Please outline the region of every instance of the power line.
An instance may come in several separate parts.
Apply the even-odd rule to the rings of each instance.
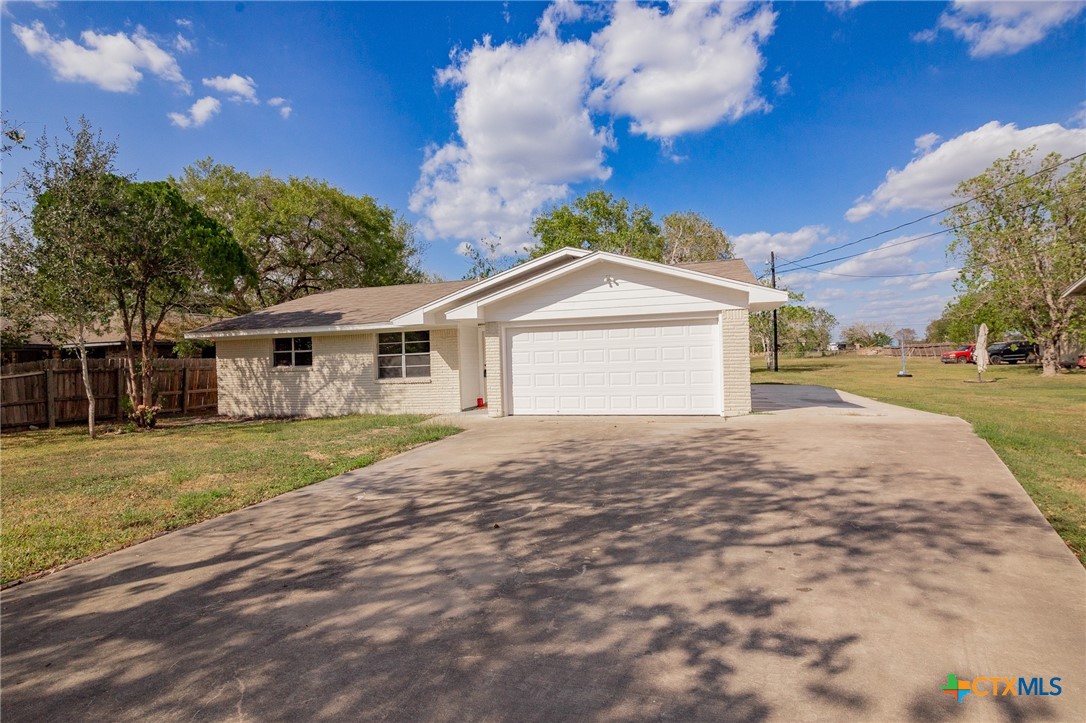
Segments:
[[[993,219],[1001,217],[1006,214],[992,214],[986,217],[955,226],[946,228],[923,235],[906,239],[896,242],[883,245],[876,248],[806,265],[798,265],[802,258],[788,263],[795,265],[799,268],[808,269],[862,256],[898,246],[923,240],[986,222]],[[1044,205],[1048,201],[1041,201],[1031,204],[1027,204],[1013,210],[1018,212]],[[1056,197],[1062,198],[1063,194]]]
[[[864,242],[932,218],[965,205],[1015,184],[1055,169],[1079,158],[1086,156],[1086,152],[1067,158],[1053,165],[1023,177],[1008,182],[991,190],[921,217],[855,240],[835,246],[817,253],[811,254],[786,264],[794,264]]]
[[[832,272],[804,266],[800,266],[796,268],[808,270],[817,273],[839,277],[856,278],[868,278],[872,279],[887,278],[898,278],[924,276],[940,273],[951,270],[960,271],[960,267],[951,267],[937,270],[921,272],[897,274],[868,275],[856,274],[847,274]]]
[[[929,271],[897,274],[873,274],[869,275],[859,274],[847,274],[822,270],[814,267],[820,264],[806,266],[797,266],[796,268],[810,271],[816,273],[840,277],[855,278],[900,278],[932,275],[949,271],[961,271],[963,267],[949,267]],[[1020,256],[1004,256],[989,260],[980,260],[976,263],[981,266],[990,266],[1008,261],[1018,260]]]

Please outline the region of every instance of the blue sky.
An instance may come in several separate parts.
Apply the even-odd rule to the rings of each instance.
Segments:
[[[457,251],[462,243],[497,237],[510,250],[524,244],[531,215],[597,187],[652,208],[658,217],[675,210],[698,210],[726,230],[757,274],[772,249],[791,261],[870,235],[949,205],[952,188],[1013,148],[1034,144],[1069,155],[1086,151],[1086,14],[1081,3],[806,2],[754,5],[712,3],[589,5],[530,3],[60,3],[4,2],[0,35],[2,110],[32,136],[62,132],[64,120],[84,114],[121,146],[120,167],[142,179],[161,179],[206,156],[248,171],[323,178],[353,194],[369,194],[416,222],[429,270],[458,279],[469,265]],[[953,265],[945,258],[946,236],[900,243],[939,228],[931,220],[803,262],[812,263],[893,243],[883,251],[806,270],[782,263],[782,280],[848,323],[859,321],[922,329],[952,296]],[[5,179],[28,159],[24,153],[5,164]]]

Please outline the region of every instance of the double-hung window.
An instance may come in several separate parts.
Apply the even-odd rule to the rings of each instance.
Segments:
[[[407,331],[409,332],[378,333],[378,379],[413,378],[428,378],[430,374],[430,342],[429,331]]]
[[[273,354],[273,367],[311,367],[313,362],[312,337],[287,337],[274,339]]]

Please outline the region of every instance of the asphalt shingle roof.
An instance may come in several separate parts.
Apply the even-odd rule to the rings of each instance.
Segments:
[[[201,327],[195,333],[249,330],[280,329],[382,323],[473,284],[479,280],[459,281],[343,289],[306,296],[261,310]]]

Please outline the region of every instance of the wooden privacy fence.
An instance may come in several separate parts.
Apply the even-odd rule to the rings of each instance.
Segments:
[[[86,421],[88,405],[79,360],[48,360],[3,366],[0,376],[0,427],[53,426],[59,423]],[[156,402],[164,413],[178,412],[185,413],[217,409],[217,379],[214,359],[156,359],[154,363],[153,389]],[[123,415],[122,399],[126,394],[127,367],[124,359],[89,359],[90,380],[95,399],[96,418],[100,420],[121,419]]]

